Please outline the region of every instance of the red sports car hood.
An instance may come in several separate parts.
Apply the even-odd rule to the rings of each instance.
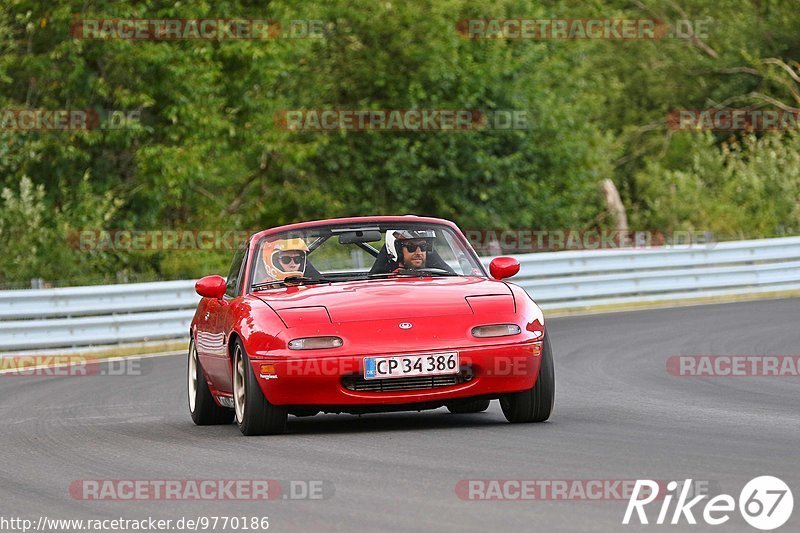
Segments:
[[[311,285],[276,289],[260,292],[255,295],[273,308],[290,327],[295,318],[302,318],[305,322],[310,315],[324,315],[325,310],[333,323],[343,323],[356,321],[462,315],[471,315],[480,303],[488,302],[478,297],[497,296],[490,299],[505,310],[514,310],[513,296],[508,286],[499,281],[476,277],[427,277],[423,278],[403,278],[333,283],[329,285]]]

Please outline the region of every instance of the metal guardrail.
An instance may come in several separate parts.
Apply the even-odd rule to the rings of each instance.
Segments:
[[[4,291],[0,291],[0,328],[3,321],[30,318],[77,317],[91,315],[106,315],[134,313],[146,311],[159,311],[167,309],[181,309],[196,307],[199,298],[194,289],[194,281],[190,280],[59,288]]]
[[[194,311],[200,299],[194,289],[195,280],[26,290],[0,291],[0,355],[15,350],[85,346],[181,338],[186,337]]]
[[[800,237],[732,242],[667,249],[630,249],[541,253],[518,255],[521,265],[520,273],[511,280],[522,287],[546,310],[577,308],[795,290],[800,290]],[[0,354],[14,350],[71,347],[185,337],[199,298],[194,291],[194,280],[47,289],[0,291]],[[491,258],[484,258],[487,266]]]
[[[650,302],[742,294],[753,294],[800,289],[800,237],[729,242],[676,248],[634,249],[559,252],[519,255],[521,272],[511,280],[522,287],[545,309],[585,308],[594,306]]]

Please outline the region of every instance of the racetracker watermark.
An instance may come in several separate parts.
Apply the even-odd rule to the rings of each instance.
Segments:
[[[147,19],[141,18],[115,18],[93,19],[75,18],[70,27],[70,34],[74,39],[95,40],[131,40],[154,41],[205,40],[219,41],[236,40],[259,40],[324,38],[325,24],[322,20],[298,19],[283,21],[272,19],[232,18],[200,18],[196,19],[170,18]]]
[[[296,109],[279,111],[274,118],[277,128],[289,131],[305,131],[322,132],[347,130],[352,131],[413,132],[437,131],[462,132],[492,130],[527,130],[530,126],[527,110],[493,110],[489,111],[460,109],[386,109],[375,110],[363,109]]]
[[[737,109],[723,108],[721,109],[682,109],[670,111],[666,117],[667,127],[674,130],[717,131],[797,131],[800,123],[800,111],[759,109]]]
[[[115,130],[139,127],[141,120],[141,111],[90,109],[62,109],[58,110],[38,109],[0,109],[0,130],[9,131],[79,131],[102,130]]]
[[[677,231],[666,233],[656,230],[580,230],[572,229],[550,230],[512,229],[468,229],[463,232],[478,254],[497,255],[508,253],[520,253],[565,250],[632,249],[669,248],[684,248],[700,245],[712,248],[715,244],[713,233],[709,231]]]
[[[710,19],[693,20],[681,19],[670,21],[658,19],[588,18],[575,19],[503,18],[474,18],[459,20],[456,24],[456,31],[464,39],[509,40],[656,40],[666,38],[707,38]]]
[[[259,366],[259,377],[265,380],[296,377],[320,377],[361,376],[365,371],[363,358],[349,358],[328,357],[324,358],[315,358],[295,359],[284,361],[264,361]],[[478,372],[481,377],[521,377],[534,375],[539,367],[539,361],[543,348],[541,342],[534,342],[525,351],[524,355],[494,355],[487,361],[478,362],[468,354],[462,354],[460,361],[460,368],[456,373],[460,373],[465,381],[470,381]],[[399,363],[387,363],[387,370],[397,370]],[[422,355],[423,360],[433,356]]]
[[[800,377],[800,355],[675,355],[667,359],[666,365],[667,371],[670,375],[684,377]]]
[[[11,355],[0,357],[0,376],[37,377],[72,377],[95,376],[142,376],[143,372],[140,358],[91,359],[80,356],[36,355]]]
[[[225,500],[259,501],[276,500],[320,500],[332,498],[335,492],[333,482],[321,480],[230,479],[99,479],[97,480],[74,480],[69,487],[70,496],[75,500],[136,501],[202,501]]]
[[[635,493],[637,480],[607,479],[471,479],[458,481],[455,488],[456,495],[462,500],[479,501],[609,501],[629,500]],[[708,494],[718,483],[709,481],[697,480],[689,484],[688,489],[693,494]],[[656,482],[656,486],[648,489],[648,496],[657,493],[660,488],[666,487],[667,481]]]
[[[210,250],[234,251],[256,231],[246,230],[215,229],[197,230],[107,230],[85,229],[72,232],[67,236],[68,243],[75,249],[86,252],[97,251],[129,252],[134,251],[187,251]]]
[[[200,515],[170,519],[155,518],[151,516],[143,518],[113,518],[93,519],[71,518],[65,519],[41,515],[36,519],[0,516],[0,531],[6,532],[15,531],[26,533],[30,531],[45,532],[76,531],[112,531],[116,532],[141,531],[227,531],[229,527],[234,531],[267,531],[270,524],[268,516],[228,516]]]
[[[709,494],[691,495],[688,489],[694,481],[688,479],[683,482],[671,481],[664,487],[662,482],[647,479],[637,480],[621,523],[627,525],[634,523],[634,511],[639,524],[646,525],[650,523],[644,507],[659,498],[662,502],[654,524],[661,525],[668,523],[674,525],[680,524],[685,520],[685,524],[696,525],[697,521],[693,513],[693,508],[706,498]],[[767,476],[760,476],[749,481],[740,492],[738,500],[739,513],[750,526],[762,530],[773,530],[786,523],[792,514],[793,506],[793,495],[787,484],[777,477]],[[705,523],[712,526],[725,524],[731,517],[731,513],[736,510],[737,501],[732,495],[720,494],[708,500],[702,510],[702,518]],[[677,497],[674,509],[668,522],[671,502]]]

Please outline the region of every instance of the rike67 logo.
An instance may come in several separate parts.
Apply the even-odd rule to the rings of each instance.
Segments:
[[[698,524],[693,513],[697,512],[708,525],[721,525],[726,523],[736,509],[737,503],[733,496],[726,494],[717,495],[706,502],[704,506],[697,505],[709,495],[699,495],[689,500],[689,490],[692,485],[692,480],[688,479],[682,485],[675,481],[669,482],[666,487],[666,494],[659,494],[659,484],[652,480],[637,480],[630,498],[622,522],[625,526],[630,524],[635,512],[639,523],[645,525],[650,523],[644,507],[658,499],[662,503],[654,524],[679,524],[684,520],[689,524]],[[793,495],[788,485],[778,478],[771,476],[760,476],[749,481],[741,491],[738,498],[738,509],[745,521],[754,528],[766,531],[775,529],[786,523],[792,514],[793,506]],[[670,508],[676,495],[677,500],[670,517]],[[640,499],[641,494],[647,495]]]

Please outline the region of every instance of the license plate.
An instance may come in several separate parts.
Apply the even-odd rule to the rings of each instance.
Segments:
[[[454,374],[460,372],[459,357],[458,352],[449,352],[445,353],[437,353],[380,357],[364,357],[364,379],[379,379],[418,376]]]

